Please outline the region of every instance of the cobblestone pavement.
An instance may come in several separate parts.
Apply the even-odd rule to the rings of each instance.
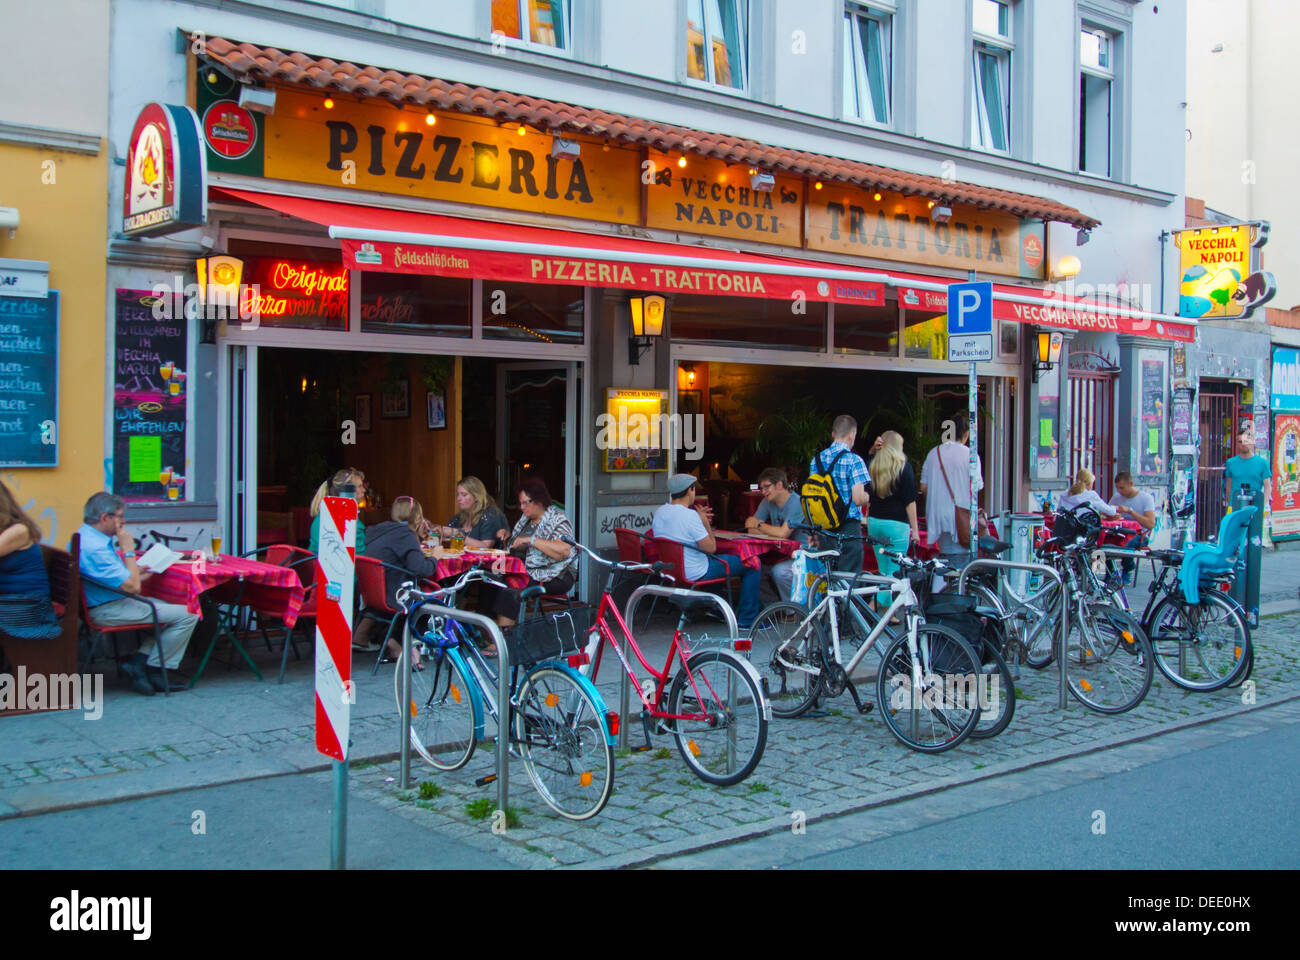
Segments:
[[[772,721],[764,759],[746,782],[730,788],[708,787],[688,772],[669,737],[657,737],[652,751],[617,757],[614,794],[605,810],[590,822],[572,823],[553,814],[535,791],[521,763],[512,764],[510,797],[521,824],[494,836],[487,807],[497,794],[493,786],[475,787],[474,780],[492,771],[493,750],[485,744],[466,768],[451,774],[434,771],[413,756],[413,789],[401,790],[395,756],[398,739],[393,707],[391,666],[370,677],[368,657],[356,670],[358,691],[352,719],[353,790],[432,830],[489,847],[521,866],[624,865],[714,845],[762,832],[790,829],[799,814],[813,820],[1074,754],[1247,710],[1240,689],[1201,694],[1180,691],[1159,676],[1142,706],[1115,718],[1091,713],[1072,701],[1064,714],[1056,707],[1056,672],[1021,671],[1015,720],[1003,735],[934,756],[920,755],[898,744],[875,715],[857,715],[847,695],[829,703],[824,717]],[[258,683],[244,672],[210,671],[196,690],[168,697],[141,698],[108,679],[103,716],[92,723],[71,712],[0,719],[0,817],[327,767],[315,749],[311,663],[292,663],[286,684]],[[1255,694],[1260,707],[1300,695],[1300,614],[1266,618],[1256,632]],[[600,684],[609,704],[617,704],[616,675],[607,662]],[[278,651],[255,651],[258,661],[278,662]],[[436,795],[420,799],[419,782],[430,782]],[[653,661],[663,643],[643,644]]]
[[[542,868],[566,865],[614,866],[645,862],[673,853],[704,848],[760,832],[794,828],[803,822],[1063,757],[1300,697],[1300,615],[1266,619],[1255,633],[1254,707],[1240,689],[1195,694],[1173,686],[1158,673],[1150,693],[1136,709],[1114,717],[1089,712],[1072,699],[1064,713],[1057,706],[1057,672],[1022,669],[1013,723],[1002,735],[932,756],[913,752],[897,742],[874,714],[858,715],[847,695],[829,703],[826,716],[771,722],[767,747],[759,767],[746,782],[725,789],[705,785],[688,772],[669,737],[658,738],[653,751],[617,757],[614,794],[604,812],[588,822],[572,823],[553,814],[535,791],[521,764],[512,764],[510,802],[521,824],[494,835],[489,809],[496,796],[495,786],[475,787],[474,780],[493,771],[493,750],[481,747],[467,767],[453,773],[434,771],[413,755],[412,770],[417,789],[400,789],[397,762],[380,763],[358,770],[353,783],[363,795],[434,831],[502,852],[520,866]],[[616,684],[603,691],[610,703],[617,703]]]

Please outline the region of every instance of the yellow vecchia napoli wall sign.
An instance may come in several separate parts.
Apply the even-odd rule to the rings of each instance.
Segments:
[[[1175,232],[1174,237],[1181,254],[1180,316],[1200,319],[1245,318],[1257,307],[1268,301],[1277,291],[1272,273],[1252,270],[1259,257],[1253,252],[1267,241],[1269,226],[1265,221],[1194,228]]]

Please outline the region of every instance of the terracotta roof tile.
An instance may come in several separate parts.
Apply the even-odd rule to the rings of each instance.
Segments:
[[[965,182],[948,182],[936,177],[719,134],[554,101],[375,67],[343,62],[213,37],[206,44],[206,58],[237,78],[300,85],[421,105],[429,108],[475,114],[507,122],[519,122],[553,134],[572,133],[604,138],[612,142],[646,145],[665,152],[693,153],[779,172],[861,187],[901,192],[939,201],[1005,211],[1017,216],[1061,222],[1090,229],[1100,222],[1076,209],[1049,199]]]

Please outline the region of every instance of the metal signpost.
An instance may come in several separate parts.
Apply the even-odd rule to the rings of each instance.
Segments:
[[[319,546],[315,575],[318,615],[316,621],[315,680],[316,743],[318,751],[334,759],[333,772],[334,799],[331,832],[331,869],[346,869],[346,832],[350,706],[355,700],[351,678],[351,648],[357,516],[357,502],[349,497],[325,497],[322,503]]]
[[[951,283],[948,287],[948,358],[950,362],[968,362],[968,421],[970,430],[969,443],[969,486],[971,525],[970,552],[973,558],[977,556],[979,531],[976,479],[978,472],[978,393],[977,362],[993,360],[993,303],[992,282]]]

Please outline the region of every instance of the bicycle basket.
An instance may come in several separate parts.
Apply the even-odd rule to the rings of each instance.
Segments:
[[[977,654],[984,656],[984,619],[976,613],[977,602],[974,596],[944,593],[935,596],[922,608],[926,622],[939,624],[953,630],[970,644]],[[943,644],[940,652],[951,654],[958,650],[954,644]],[[935,659],[938,666],[945,666],[943,658],[936,653]]]
[[[1094,544],[1102,528],[1101,516],[1096,510],[1088,506],[1080,506],[1056,515],[1051,532],[1054,537],[1064,544],[1070,544],[1083,536],[1089,543]]]
[[[544,660],[559,659],[583,651],[594,616],[594,611],[590,604],[575,604],[562,610],[544,612],[503,631],[511,667],[532,665]]]

